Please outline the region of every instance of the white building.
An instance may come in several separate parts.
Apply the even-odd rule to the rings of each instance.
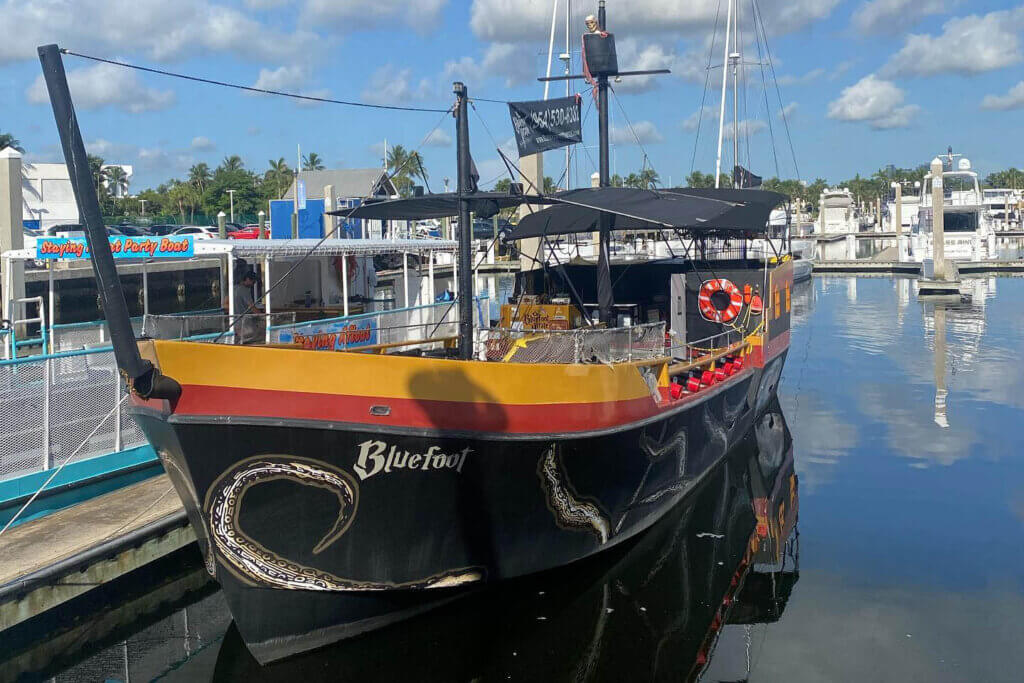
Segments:
[[[74,224],[79,222],[79,215],[66,164],[60,163],[23,163],[22,170],[23,221],[26,227],[42,229],[61,224]],[[123,169],[129,183],[133,173],[133,167],[129,165],[116,165]],[[113,194],[118,197],[127,196],[126,187],[114,188]],[[115,165],[104,165],[104,169]]]

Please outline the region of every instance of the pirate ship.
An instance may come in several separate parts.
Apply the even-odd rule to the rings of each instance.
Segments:
[[[753,190],[637,190],[608,187],[607,79],[619,75],[614,60],[614,37],[604,31],[603,6],[597,31],[586,39],[599,110],[602,187],[553,194],[480,192],[472,185],[466,87],[455,84],[458,192],[364,205],[347,215],[393,219],[457,215],[467,229],[473,214],[485,217],[504,207],[526,204],[543,207],[519,222],[508,239],[524,241],[596,230],[600,247],[597,261],[523,273],[503,328],[473,325],[471,230],[459,231],[458,333],[346,350],[316,351],[289,344],[237,345],[134,338],[98,206],[58,46],[41,47],[39,53],[64,152],[84,224],[117,361],[131,388],[132,411],[156,450],[187,511],[209,571],[220,582],[240,634],[261,663],[380,627],[499,581],[560,567],[608,549],[642,532],[673,508],[753,425],[774,396],[788,346],[792,263],[765,236],[769,213],[783,197]],[[628,267],[611,259],[612,235],[636,231],[673,235],[689,244],[687,251],[662,261]],[[588,299],[597,301],[597,317],[587,315]],[[624,303],[632,313],[629,323],[618,312]]]

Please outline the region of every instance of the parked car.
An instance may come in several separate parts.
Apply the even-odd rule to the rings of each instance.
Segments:
[[[228,237],[232,239],[259,239],[259,226],[254,224],[243,227],[240,227],[228,233]]]
[[[141,226],[126,224],[119,224],[109,227],[118,229],[122,235],[135,237],[141,237],[150,236],[151,234],[148,228]]]
[[[492,219],[473,219],[473,239],[493,240],[494,236],[494,227]],[[503,218],[498,218],[498,234],[512,229],[510,222]]]
[[[172,235],[192,235],[196,240],[209,239],[218,239],[219,235],[218,228],[214,226],[183,226],[171,233]],[[229,228],[228,232],[229,236],[233,230]]]
[[[53,238],[56,237],[85,237],[85,228],[80,224],[59,224],[45,228],[40,236]]]
[[[150,235],[157,236],[163,236],[172,234],[182,226],[174,224],[158,224],[149,226],[148,230]]]

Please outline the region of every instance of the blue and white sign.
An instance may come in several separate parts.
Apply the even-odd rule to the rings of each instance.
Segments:
[[[113,258],[190,258],[194,256],[194,244],[192,235],[149,237],[115,236],[108,237]],[[48,237],[36,239],[36,260],[51,259],[59,260],[78,259],[87,259],[91,257],[86,238],[82,237],[70,238],[53,238]]]
[[[340,321],[315,325],[304,325],[301,329],[281,330],[279,338],[282,343],[299,345],[308,350],[322,350],[337,351],[374,345],[378,343],[376,319],[372,317],[353,321]]]
[[[305,182],[300,178],[297,182],[297,204],[299,210],[305,210],[307,199]]]

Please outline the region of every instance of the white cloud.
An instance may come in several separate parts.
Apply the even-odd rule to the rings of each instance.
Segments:
[[[174,104],[176,98],[173,91],[164,91],[150,88],[143,84],[136,72],[109,64],[102,63],[91,66],[67,71],[68,84],[77,108],[86,110],[112,106],[131,113],[139,113],[164,109]],[[35,104],[49,104],[49,95],[41,74],[26,91],[28,102]]]
[[[631,128],[628,126],[612,126],[609,137],[611,143],[619,145],[650,144],[662,142],[664,139],[653,123],[646,120],[635,122]]]
[[[1003,68],[1017,63],[1024,59],[1021,50],[1019,33],[1024,27],[1024,6],[1011,10],[992,12],[982,16],[974,15],[952,19],[946,22],[940,35],[911,34],[907,37],[903,47],[891,57],[881,71],[883,76],[927,76],[943,73],[957,73],[967,75]]]
[[[616,47],[619,66],[620,70],[639,71],[671,68],[677,59],[672,50],[663,45],[656,42],[638,40],[634,37],[628,37],[618,41]],[[615,91],[621,93],[642,93],[657,87],[658,83],[666,79],[666,75],[647,75],[641,76],[624,77],[621,81],[613,84]]]
[[[454,80],[461,80],[471,88],[491,77],[504,77],[506,86],[510,87],[534,80],[539,73],[534,52],[528,45],[520,44],[494,43],[489,45],[481,61],[468,56],[446,62],[443,72],[439,78],[437,87],[443,92]],[[553,67],[553,72],[558,73],[556,63]]]
[[[862,34],[900,33],[927,16],[946,13],[954,6],[958,4],[957,0],[871,0],[862,4],[852,15],[852,25]]]
[[[692,0],[686,3],[675,0],[648,0],[644,2],[617,3],[609,11],[609,30],[625,36],[641,37],[648,34],[667,33],[672,34],[703,35],[714,23],[721,4],[716,0]],[[477,37],[489,41],[512,42],[537,40],[537,36],[546,36],[550,28],[551,4],[548,0],[521,0],[515,3],[504,0],[474,0],[470,12],[470,25]],[[828,16],[838,3],[838,0],[766,0],[761,7],[763,15],[772,17],[772,28],[788,32],[798,30],[810,23]],[[583,17],[595,10],[592,6],[576,3],[570,31],[577,36],[583,31]],[[723,9],[719,22],[724,23]]]
[[[283,32],[253,19],[247,12],[208,0],[77,0],[73,4],[63,0],[0,0],[0,26],[8,27],[4,41],[0,41],[0,63],[36,58],[36,46],[55,42],[74,46],[84,51],[93,50],[139,53],[150,59],[161,61],[189,58],[211,53],[229,53],[243,58],[285,61],[307,52],[314,34],[305,31]]]
[[[197,136],[192,139],[191,144],[191,149],[198,151],[207,151],[215,149],[216,145],[208,138],[204,136]]]
[[[290,92],[297,92],[308,82],[309,76],[308,70],[300,66],[294,65],[290,66],[282,66],[275,69],[261,68],[258,77],[252,87],[256,88]]]
[[[292,0],[244,0],[245,7],[255,10],[261,10],[274,9],[291,3]]]
[[[706,126],[717,121],[717,109],[710,106],[704,106],[702,109],[700,108],[683,121],[681,125],[684,130],[692,132],[697,131],[698,124],[702,127]]]
[[[981,106],[984,109],[997,110],[1004,110],[1024,108],[1024,81],[1017,82],[1017,84],[1010,88],[1006,95],[986,95],[983,100]]]
[[[450,147],[452,144],[452,137],[442,128],[435,128],[427,137],[423,143],[424,146],[437,147]]]
[[[335,30],[352,31],[383,27],[392,27],[402,24],[423,35],[436,27],[447,0],[377,0],[370,2],[363,0],[307,0],[302,11],[302,20],[305,25],[326,25]]]
[[[778,115],[779,119],[792,119],[793,116],[798,107],[798,103],[794,101],[789,103],[779,110]]]
[[[723,139],[733,140],[734,135],[734,130],[738,129],[740,137],[745,138],[753,136],[767,129],[767,124],[762,121],[754,119],[745,119],[739,121],[735,127],[732,122],[727,122],[723,129]]]
[[[780,86],[803,85],[814,81],[822,77],[826,72],[825,68],[817,67],[799,76],[791,75],[785,75],[778,77],[777,81]]]
[[[904,105],[905,92],[890,81],[882,80],[872,74],[863,78],[855,84],[844,89],[838,98],[830,103],[828,109],[828,117],[838,120],[856,122],[866,122],[876,129],[907,127],[919,110],[917,105]]]
[[[427,78],[423,79],[417,84],[412,83],[412,70],[407,68],[401,69],[391,64],[387,64],[377,69],[370,77],[361,95],[363,101],[374,104],[391,105],[399,105],[415,100],[420,100],[436,92]]]

